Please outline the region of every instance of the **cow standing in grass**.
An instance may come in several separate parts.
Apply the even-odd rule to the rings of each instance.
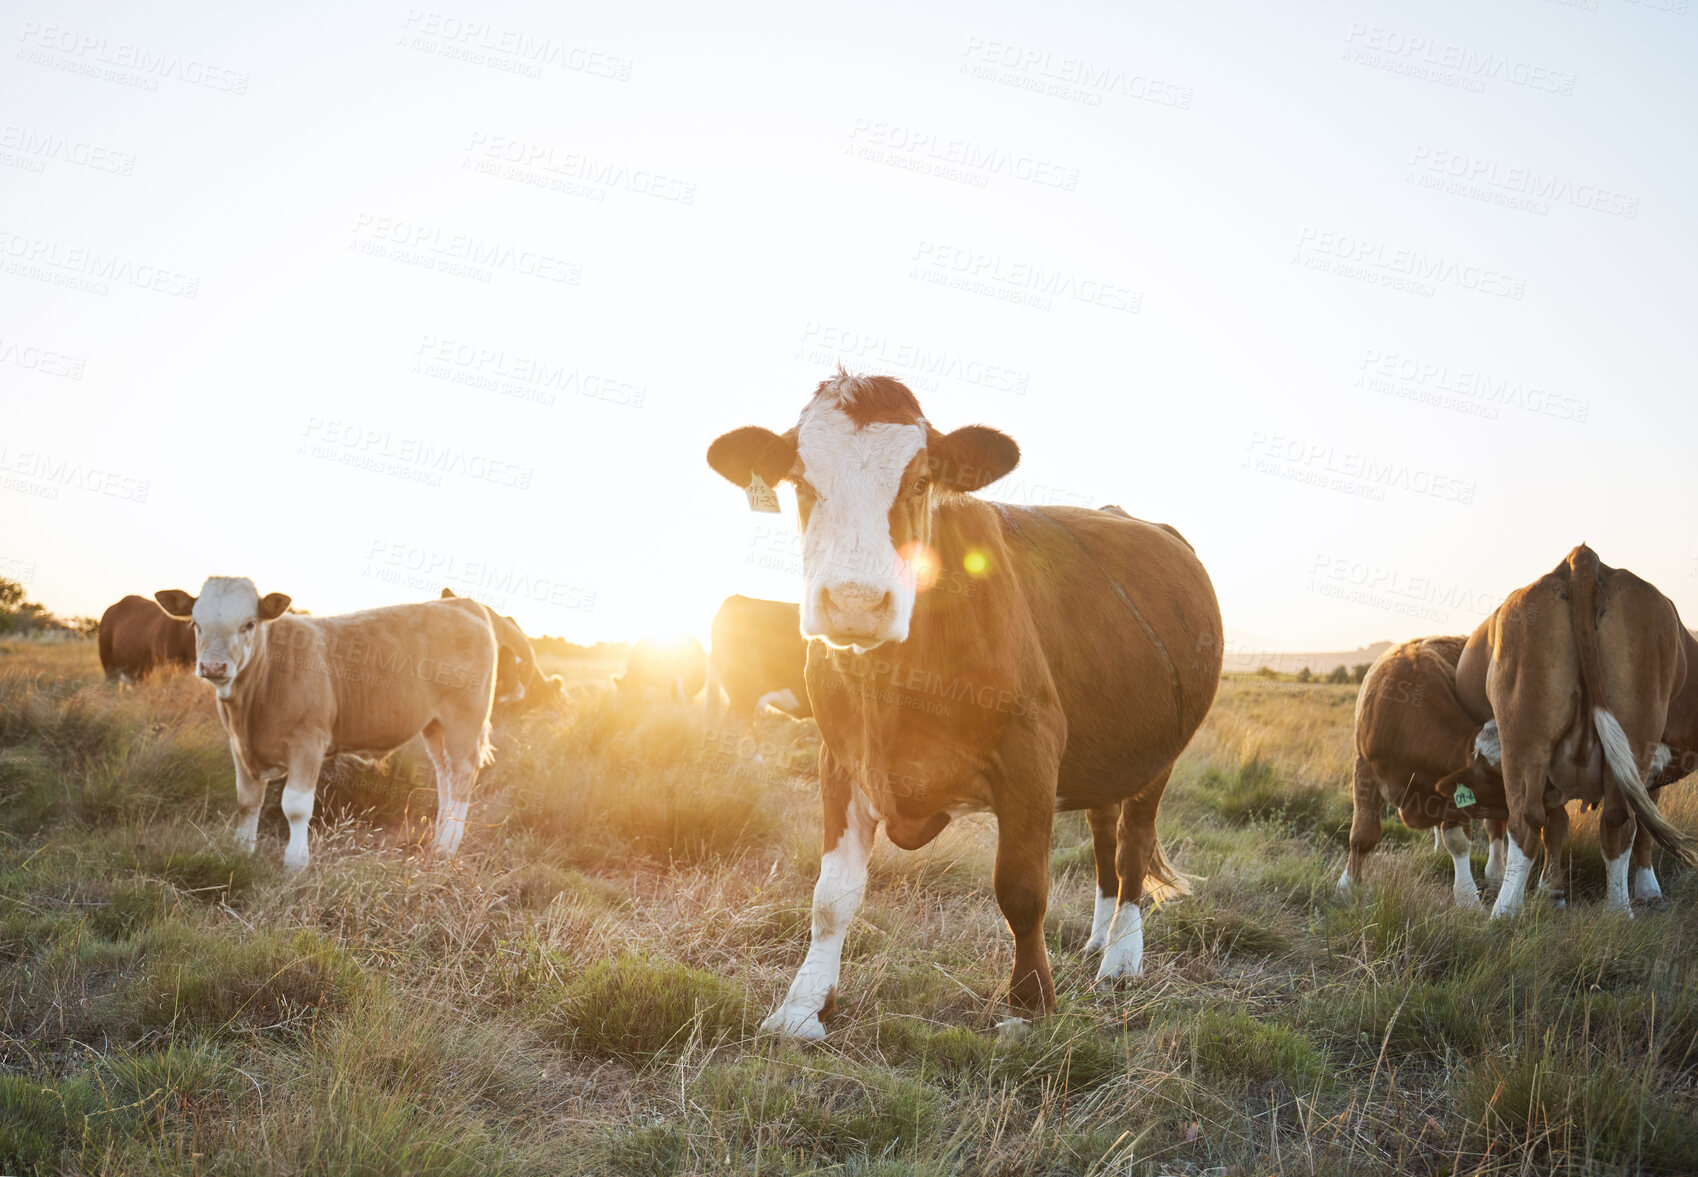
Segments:
[[[291,828],[284,863],[295,869],[309,864],[308,832],[322,763],[332,753],[379,759],[421,733],[436,774],[438,799],[436,850],[450,857],[458,850],[478,770],[492,758],[489,721],[494,691],[496,640],[487,616],[459,601],[435,601],[326,617],[288,615],[289,596],[276,592],[262,597],[247,578],[211,577],[197,598],[181,590],[161,590],[155,598],[168,615],[193,623],[198,674],[215,689],[219,716],[231,743],[240,815],[236,839],[246,849],[253,850],[266,782],[286,777],[281,808]]]
[[[109,680],[130,683],[137,682],[158,667],[171,664],[193,666],[195,659],[194,635],[190,624],[165,615],[153,600],[132,594],[111,605],[102,615],[98,629],[98,650],[104,672]]]
[[[1500,819],[1503,815],[1502,783],[1478,722],[1465,710],[1456,694],[1455,671],[1465,640],[1461,635],[1414,639],[1384,651],[1368,669],[1356,702],[1352,824],[1347,865],[1338,885],[1342,891],[1361,881],[1364,861],[1380,840],[1382,805],[1393,804],[1406,827],[1419,830],[1433,828],[1453,861],[1455,902],[1462,907],[1480,907],[1479,892],[1473,877],[1467,824],[1471,815],[1487,816],[1491,842],[1486,877],[1501,878],[1504,831]],[[1464,782],[1473,790],[1478,804],[1459,808],[1452,802],[1455,786]]]
[[[1044,937],[1053,813],[1088,810],[1096,857],[1098,892],[1091,946],[1104,952],[1098,979],[1112,982],[1142,971],[1142,897],[1184,887],[1155,840],[1156,811],[1175,761],[1210,708],[1222,662],[1222,627],[1212,584],[1190,546],[1176,531],[1110,510],[1002,506],[969,495],[1013,470],[1020,452],[1007,435],[977,425],[944,434],[927,422],[912,392],[894,379],[840,373],[820,385],[794,428],[782,435],[752,426],[720,436],[707,452],[712,469],[753,495],[787,478],[797,490],[803,548],[802,632],[811,639],[805,680],[822,736],[823,859],[814,897],[811,945],[785,1000],[762,1025],[769,1031],[820,1039],[833,1012],[845,933],[861,899],[876,829],[907,850],[928,844],[954,816],[989,811],[998,819],[994,890],[1015,942],[1010,1002],[1024,1016],[1054,1011],[1055,998]],[[972,592],[946,591],[937,585],[961,572],[972,579]]]
[[[527,711],[543,703],[563,699],[565,695],[564,680],[558,675],[545,675],[537,663],[531,642],[512,617],[499,614],[494,609],[471,598],[458,595],[450,588],[444,586],[438,599],[465,601],[465,607],[480,610],[490,623],[498,644],[496,682],[494,706],[496,714],[509,716]]]
[[[1655,588],[1628,571],[1603,566],[1592,549],[1582,544],[1550,573],[1512,594],[1472,634],[1458,662],[1458,696],[1475,717],[1497,719],[1510,836],[1504,879],[1492,915],[1511,915],[1520,909],[1533,857],[1548,824],[1555,837],[1545,837],[1548,878],[1559,862],[1568,800],[1602,806],[1599,830],[1611,907],[1630,912],[1629,859],[1635,857],[1634,890],[1641,899],[1661,898],[1650,860],[1652,838],[1689,865],[1698,863],[1690,837],[1663,818],[1648,790],[1666,764],[1665,742],[1676,750],[1698,746],[1698,643],[1682,625],[1674,605]]]

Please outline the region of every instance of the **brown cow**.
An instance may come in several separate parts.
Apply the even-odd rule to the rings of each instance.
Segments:
[[[707,672],[706,656],[698,639],[691,635],[667,638],[651,635],[641,638],[628,652],[625,672],[613,680],[621,698],[632,701],[641,701],[657,695],[673,702],[688,703],[703,687]]]
[[[782,435],[751,426],[721,436],[707,451],[711,467],[754,497],[785,478],[797,489],[803,552],[802,632],[812,638],[805,680],[822,736],[823,858],[814,896],[811,947],[781,1006],[762,1024],[769,1031],[820,1039],[834,1010],[844,938],[865,886],[868,856],[878,827],[902,849],[923,847],[955,816],[988,811],[997,817],[994,890],[1015,942],[1010,1001],[1020,1015],[1053,1011],[1056,1003],[1044,939],[1053,813],[1087,809],[1093,833],[1099,892],[1092,944],[1104,947],[1098,980],[1112,982],[1142,971],[1142,896],[1185,888],[1155,840],[1155,816],[1172,767],[1214,700],[1222,659],[1222,626],[1211,582],[1190,546],[1175,530],[1112,512],[1066,507],[1016,507],[980,501],[969,494],[1013,470],[1020,451],[1007,435],[977,425],[942,434],[927,422],[912,391],[889,377],[852,377],[840,371],[819,385],[794,428]],[[972,593],[927,591],[939,575],[961,568],[977,579]]]
[[[154,600],[131,594],[109,607],[101,616],[98,632],[99,654],[106,678],[122,682],[135,682],[149,674],[157,667],[169,664],[192,666],[195,661],[194,635],[190,624],[167,615]]]
[[[1415,639],[1390,648],[1376,659],[1363,680],[1355,710],[1355,765],[1353,781],[1353,816],[1347,865],[1338,885],[1342,892],[1361,881],[1364,861],[1380,840],[1382,805],[1396,805],[1403,823],[1411,829],[1432,829],[1453,860],[1455,902],[1461,907],[1478,907],[1481,899],[1472,874],[1467,822],[1471,816],[1502,813],[1502,782],[1482,740],[1482,724],[1465,711],[1455,693],[1455,668],[1466,640],[1459,635]],[[1504,834],[1501,821],[1487,821],[1492,845],[1485,873],[1489,879],[1501,877]],[[1478,803],[1459,809],[1439,786],[1447,781],[1452,785],[1468,782]]]
[[[804,678],[808,644],[800,629],[800,606],[791,603],[756,599],[735,595],[724,600],[712,622],[705,705],[710,715],[718,706],[722,689],[731,714],[745,726],[768,704],[800,719],[812,715]]]
[[[450,587],[443,587],[439,598],[465,601],[483,611],[495,633],[498,644],[495,707],[498,714],[509,715],[527,711],[546,701],[563,698],[565,694],[564,680],[558,675],[545,675],[537,664],[531,643],[512,617],[498,614],[494,609],[471,598],[458,595]]]
[[[323,618],[286,614],[291,598],[278,592],[261,597],[247,578],[211,577],[198,598],[178,589],[155,594],[160,606],[173,617],[194,622],[198,676],[214,686],[220,718],[231,743],[240,816],[236,840],[252,851],[267,780],[287,777],[281,806],[291,829],[284,863],[294,869],[309,864],[307,835],[324,758],[340,752],[377,760],[421,733],[436,773],[438,798],[436,849],[451,856],[459,846],[478,769],[491,760],[490,723],[497,644],[487,616],[449,600],[403,605]]]
[[[1688,865],[1698,863],[1689,838],[1661,815],[1646,786],[1658,771],[1659,746],[1687,747],[1698,732],[1698,684],[1693,683],[1698,650],[1669,599],[1629,571],[1604,567],[1590,548],[1582,544],[1550,573],[1508,597],[1472,634],[1457,665],[1458,696],[1473,716],[1494,716],[1498,725],[1510,832],[1505,878],[1492,914],[1505,917],[1520,909],[1536,846],[1547,823],[1558,823],[1557,839],[1547,838],[1547,878],[1560,858],[1560,834],[1566,827],[1566,801],[1602,804],[1600,839],[1606,866],[1609,906],[1630,912],[1629,863],[1637,825]]]

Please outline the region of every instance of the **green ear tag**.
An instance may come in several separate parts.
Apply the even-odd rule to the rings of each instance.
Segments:
[[[751,472],[751,481],[745,489],[751,511],[781,513],[779,501],[775,493],[757,473]]]
[[[1476,804],[1477,799],[1473,791],[1467,785],[1458,785],[1455,790],[1452,799],[1454,805],[1458,808],[1466,808]]]

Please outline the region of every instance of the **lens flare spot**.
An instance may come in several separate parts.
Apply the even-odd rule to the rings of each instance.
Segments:
[[[902,564],[902,574],[905,580],[910,580],[918,592],[928,591],[935,586],[941,569],[940,562],[936,552],[928,546],[917,541],[904,546],[898,553]]]
[[[963,560],[963,568],[970,575],[976,577],[982,577],[987,573],[989,566],[989,559],[983,551],[973,550],[967,553]]]

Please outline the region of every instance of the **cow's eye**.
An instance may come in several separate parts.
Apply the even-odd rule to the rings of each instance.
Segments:
[[[250,621],[244,624],[241,631],[245,633],[255,630],[255,622],[250,620]]]
[[[915,480],[912,493],[917,496],[923,494],[928,490],[930,483],[929,477],[925,476],[921,476]]]

